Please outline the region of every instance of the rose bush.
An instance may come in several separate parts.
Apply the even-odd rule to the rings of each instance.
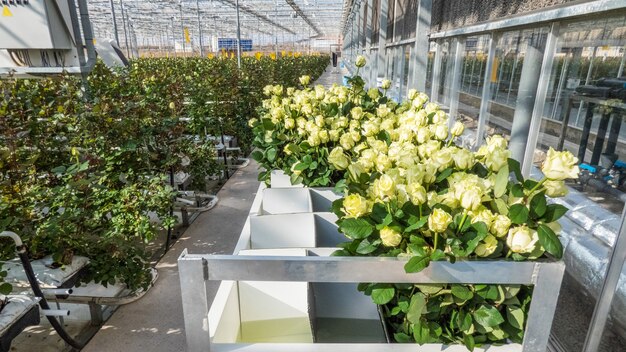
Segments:
[[[260,180],[268,180],[271,169],[281,169],[291,176],[292,182],[312,186],[334,186],[346,196],[333,203],[333,210],[337,215],[339,228],[350,241],[341,245],[335,255],[389,256],[407,258],[406,272],[417,272],[427,267],[431,261],[506,258],[514,260],[534,260],[544,256],[561,258],[563,250],[556,231],[556,222],[568,210],[561,205],[548,203],[547,196],[561,196],[567,193],[563,181],[578,176],[577,160],[568,152],[550,151],[542,169],[546,178],[538,181],[522,177],[519,163],[511,158],[506,139],[492,135],[476,152],[457,146],[454,139],[464,133],[464,126],[458,122],[449,129],[449,117],[424,94],[411,90],[406,101],[396,103],[385,96],[391,82],[383,80],[382,91],[375,88],[365,91],[358,75],[349,80],[350,87],[305,87],[301,91],[267,86],[259,120],[252,121],[257,151],[255,157],[267,169],[260,174]],[[493,285],[401,285],[369,283],[358,287],[381,306],[397,341],[461,343],[471,349],[478,344],[488,343],[521,342],[532,290],[528,287]]]

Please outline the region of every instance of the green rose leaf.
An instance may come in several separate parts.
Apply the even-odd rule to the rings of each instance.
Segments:
[[[414,273],[419,272],[426,268],[429,264],[431,260],[429,255],[425,254],[420,256],[415,256],[409,259],[409,261],[404,265],[405,272],[410,273]]]
[[[343,220],[340,228],[343,233],[348,237],[352,239],[363,239],[367,237],[373,233],[374,227],[367,221],[363,219],[353,218],[349,218]]]
[[[524,318],[524,313],[522,309],[518,307],[507,306],[506,309],[507,318],[510,324],[514,327],[518,329],[523,330]]]
[[[473,293],[467,286],[463,285],[453,285],[451,289],[451,294],[465,301],[469,300],[469,299],[473,298]]]
[[[257,150],[251,154],[251,156],[254,160],[258,162],[262,162],[263,158],[263,153],[261,151]]]
[[[509,167],[507,166],[503,166],[499,171],[496,176],[494,188],[494,193],[495,197],[499,198],[503,196],[505,194],[508,182],[509,176]]]
[[[277,154],[277,150],[276,149],[272,147],[266,151],[267,160],[271,162],[274,162],[276,159]]]
[[[371,242],[367,239],[364,239],[359,245],[357,248],[357,253],[362,254],[369,254],[375,251],[378,247],[378,246],[373,243],[369,243]]]
[[[480,325],[486,328],[497,326],[505,321],[500,312],[496,308],[492,306],[483,305],[472,313],[474,320]]]
[[[509,170],[515,174],[515,176],[519,182],[524,182],[524,179],[521,172],[521,166],[519,162],[517,160],[509,158],[508,161],[508,166]]]
[[[544,216],[542,220],[546,222],[547,223],[553,222],[561,218],[569,209],[566,207],[562,205],[558,204],[551,204],[546,207],[546,210]]]
[[[410,301],[409,309],[407,314],[407,318],[411,323],[418,324],[422,315],[423,310],[426,305],[426,301],[424,295],[421,293],[415,293],[411,298],[411,303]]]
[[[538,218],[544,215],[546,211],[547,207],[547,203],[545,195],[545,192],[541,192],[533,196],[533,197],[530,202],[530,212],[533,217]]]
[[[394,336],[395,341],[399,343],[407,343],[411,342],[411,339],[409,335],[399,332],[401,333],[395,333]]]
[[[544,224],[540,224],[537,229],[539,240],[539,242],[546,251],[551,254],[558,259],[562,258],[563,252],[563,248],[561,242],[551,228]]]
[[[438,183],[444,180],[450,176],[454,170],[453,168],[448,168],[444,170],[436,177],[435,183]]]
[[[395,294],[395,288],[391,287],[383,287],[381,288],[374,288],[372,291],[371,296],[374,303],[380,305],[386,304],[392,300]]]
[[[463,342],[467,349],[471,351],[474,351],[475,345],[475,341],[473,336],[471,335],[464,335],[463,338]]]
[[[527,222],[528,220],[529,215],[529,211],[527,207],[523,204],[515,204],[510,207],[509,212],[509,216],[511,220],[512,223],[517,224],[523,224]]]
[[[415,324],[413,328],[413,336],[417,344],[424,344],[430,342],[430,331],[426,323],[420,322],[416,324]]]

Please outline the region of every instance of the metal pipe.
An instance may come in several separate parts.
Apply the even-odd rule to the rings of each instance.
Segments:
[[[50,295],[56,296],[59,295],[61,296],[70,295],[73,293],[73,289],[69,288],[60,288],[58,289],[44,289],[45,294]]]
[[[183,56],[185,55],[186,50],[186,46],[185,41],[186,41],[184,24],[183,19],[182,0],[181,1],[179,4],[180,13],[181,19],[181,27],[183,38],[182,42]]]
[[[127,29],[126,22],[126,16],[124,7],[123,2],[123,0],[120,0],[120,2],[122,17],[124,33],[126,49],[126,51],[129,59],[130,58],[132,57],[130,52],[129,45]]]
[[[68,310],[56,310],[46,309],[42,309],[41,311],[44,316],[49,317],[57,317],[68,316],[70,315],[70,311]]]
[[[111,8],[112,19],[114,30],[114,34],[117,46],[120,47],[119,38],[117,25],[115,12],[113,0],[110,0],[110,4]]]
[[[241,69],[241,40],[240,25],[239,4],[239,0],[236,0],[236,6],[237,26],[237,58],[238,68]]]
[[[611,252],[601,291],[596,304],[584,345],[583,352],[597,352],[602,339],[603,333],[611,308],[612,303],[626,257],[626,235],[623,233],[626,232],[626,207],[622,215],[620,229]]]
[[[197,18],[198,26],[198,30],[199,34],[198,35],[199,39],[199,43],[200,57],[204,57],[203,42],[203,36],[201,24],[200,9],[198,0],[196,0]]]

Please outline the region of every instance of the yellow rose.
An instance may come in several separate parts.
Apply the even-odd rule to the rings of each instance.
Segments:
[[[362,216],[366,214],[368,210],[367,200],[363,197],[358,194],[351,194],[344,198],[343,203],[343,210],[348,218],[357,218]]]
[[[335,142],[339,141],[340,135],[340,131],[338,130],[331,130],[327,133],[329,134],[329,139],[334,142]]]
[[[546,177],[551,180],[557,180],[574,179],[578,178],[579,170],[578,163],[578,159],[572,155],[569,151],[558,152],[551,148],[550,148],[541,169]]]
[[[428,226],[430,230],[436,233],[444,233],[448,226],[452,221],[452,216],[444,210],[437,208],[429,215],[428,222]]]
[[[295,120],[291,118],[286,118],[284,122],[285,129],[287,129],[289,130],[294,128],[295,126]]]
[[[432,123],[435,124],[443,124],[447,125],[448,121],[448,117],[446,113],[444,111],[440,110],[436,111],[432,118]]]
[[[457,137],[462,135],[465,127],[463,123],[457,120],[450,131],[453,136]]]
[[[426,127],[419,127],[417,131],[416,136],[417,142],[421,144],[423,144],[430,140],[432,134],[431,134],[430,130]]]
[[[493,220],[493,221],[490,227],[490,232],[497,236],[497,237],[501,237],[505,236],[508,232],[511,225],[511,220],[506,216],[498,214]]]
[[[479,206],[476,210],[470,212],[470,214],[472,218],[472,223],[481,222],[482,222],[489,228],[492,224],[495,217],[493,213],[490,210],[483,206]]]
[[[359,68],[365,66],[366,62],[366,58],[362,55],[358,55],[355,61],[355,66]]]
[[[407,94],[407,98],[412,101],[413,100],[418,97],[418,93],[416,89],[410,89]]]
[[[498,241],[494,236],[488,235],[487,235],[483,241],[477,246],[474,252],[479,256],[482,257],[486,257],[494,253],[498,246]]]
[[[349,163],[349,159],[348,158],[343,152],[343,148],[339,147],[335,147],[331,152],[328,158],[328,160],[336,169],[340,170],[344,170],[348,167]]]
[[[510,229],[506,241],[507,245],[512,252],[519,253],[531,253],[536,248],[538,241],[538,235],[536,231],[531,229],[526,226],[521,226]]]
[[[381,88],[385,90],[389,89],[391,86],[392,82],[388,79],[384,79],[381,84]]]
[[[558,197],[562,197],[568,194],[568,189],[565,185],[564,181],[561,180],[557,181],[549,180],[544,182],[543,186],[545,187],[547,196],[555,198]]]
[[[300,77],[299,80],[302,85],[306,87],[307,86],[310,84],[311,77],[307,75],[304,75]]]
[[[346,150],[350,150],[354,147],[355,143],[350,134],[343,134],[339,139],[341,147],[345,149]]]
[[[407,189],[407,192],[409,196],[412,203],[416,205],[420,205],[426,203],[427,201],[427,193],[425,188],[421,185],[417,183],[410,183]]]
[[[384,228],[380,230],[380,236],[383,245],[389,247],[393,247],[397,246],[401,243],[402,237],[400,233],[388,227],[384,227]]]

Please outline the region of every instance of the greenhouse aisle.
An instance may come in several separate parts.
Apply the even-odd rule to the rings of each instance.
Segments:
[[[184,325],[180,287],[177,265],[177,259],[184,248],[188,248],[191,253],[226,254],[232,253],[248,214],[259,185],[257,180],[258,164],[252,160],[247,167],[237,171],[218,193],[219,203],[214,209],[199,216],[156,266],[159,277],[154,287],[139,301],[119,308],[89,343],[83,351],[88,352],[148,351],[153,352],[185,351]],[[330,86],[335,83],[340,84],[347,70],[329,66],[324,73],[315,83]],[[210,284],[210,294],[215,295],[220,283],[216,281]]]

